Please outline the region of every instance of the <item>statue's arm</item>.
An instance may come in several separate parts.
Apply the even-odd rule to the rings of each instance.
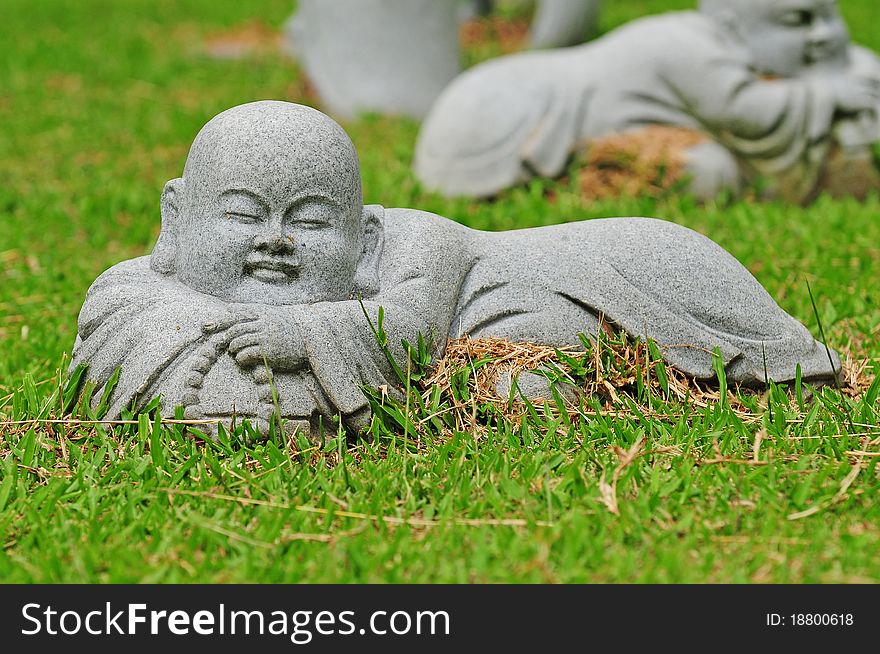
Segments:
[[[360,386],[402,385],[388,359],[392,358],[401,370],[406,371],[407,353],[402,341],[416,347],[420,336],[432,346],[433,355],[442,352],[457,304],[462,282],[474,261],[469,246],[470,231],[439,217],[413,213],[398,222],[403,228],[390,231],[388,238],[380,292],[370,297],[319,303],[294,309],[311,368],[333,402],[344,414],[367,404]]]
[[[782,79],[763,78],[746,69],[739,70],[722,67],[717,71],[716,83],[694,92],[693,103],[696,117],[716,135],[729,135],[736,139],[755,140],[769,137],[778,132],[791,132],[792,136],[811,140],[829,133],[835,116],[836,104],[832,90],[818,80],[805,77]]]
[[[658,74],[687,111],[711,134],[720,141],[742,142],[781,138],[785,140],[793,138],[815,139],[829,133],[835,116],[836,100],[832,87],[825,80],[805,75],[788,78],[773,78],[760,75],[754,70],[749,54],[715,32],[691,32],[688,39],[681,39],[679,47],[659,53]]]
[[[172,279],[150,270],[146,256],[118,264],[100,276],[90,287],[78,321],[78,334],[72,355],[72,368],[82,364],[88,365],[88,378],[95,382],[99,398],[103,388],[118,367],[121,371],[108,413],[110,417],[118,416],[120,409],[136,397],[146,400],[159,393],[164,379],[192,353],[192,348],[205,337],[204,326],[220,319],[224,307],[213,299],[185,288]]]
[[[413,345],[417,344],[419,332],[428,337],[431,331],[429,321],[409,307],[401,306],[380,297],[361,301],[351,300],[285,308],[285,312],[296,324],[303,341],[290,347],[302,347],[305,363],[311,371],[332,406],[344,417],[359,416],[365,419],[369,414],[368,400],[362,390],[362,386],[400,388],[404,383],[396,374],[392,362],[396,362],[400,370],[407,370],[406,355],[401,341],[405,340]],[[380,310],[382,314],[381,332],[386,340],[381,342],[374,331],[380,331],[379,322]]]

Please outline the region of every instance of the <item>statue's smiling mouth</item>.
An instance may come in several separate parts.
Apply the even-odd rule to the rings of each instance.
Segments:
[[[299,264],[291,260],[275,258],[266,258],[262,257],[247,260],[244,269],[244,273],[262,281],[272,283],[285,282],[289,281],[296,277],[299,268]]]

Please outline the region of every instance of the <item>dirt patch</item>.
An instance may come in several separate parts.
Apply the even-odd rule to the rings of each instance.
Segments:
[[[461,46],[464,50],[480,52],[487,50],[492,51],[495,55],[508,54],[519,51],[525,48],[528,40],[529,22],[524,19],[512,19],[494,16],[476,18],[463,22],[459,30],[459,38]]]
[[[838,144],[834,144],[826,159],[818,180],[817,189],[829,193],[832,197],[839,198],[854,197],[859,200],[865,200],[870,193],[880,189],[880,169],[877,156],[871,148],[866,146],[857,150],[847,151]]]
[[[280,50],[282,42],[282,36],[279,31],[257,21],[250,21],[230,29],[208,35],[204,41],[204,48],[209,56],[219,59],[239,59],[269,52],[276,52]]]
[[[687,150],[708,139],[704,133],[684,128],[669,126],[651,126],[642,129],[603,137],[590,141],[586,147],[577,173],[580,189],[584,197],[597,199],[639,195],[660,196],[682,182],[687,162]]]

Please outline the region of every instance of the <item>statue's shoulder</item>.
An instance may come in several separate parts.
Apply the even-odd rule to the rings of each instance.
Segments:
[[[89,288],[89,295],[115,288],[130,290],[141,288],[145,290],[155,288],[157,284],[164,284],[169,283],[165,276],[151,269],[149,256],[143,256],[117,263],[99,275]]]
[[[156,276],[156,273],[150,269],[150,256],[135,257],[137,258],[122,261],[112,266],[99,275],[97,279],[93,282],[93,286],[101,286],[113,283],[118,283],[128,281],[139,278]]]
[[[458,242],[472,238],[475,231],[452,220],[430,212],[415,209],[403,208],[384,209],[384,223],[387,242],[390,238],[418,244],[421,243],[420,247],[426,247],[430,244],[448,242]]]
[[[391,280],[408,277],[414,271],[422,271],[430,275],[450,275],[453,268],[468,267],[473,259],[474,236],[479,233],[444,217],[429,212],[412,209],[386,209],[384,220],[384,243],[380,265],[385,285]]]
[[[678,38],[682,32],[699,32],[711,29],[712,23],[706,16],[696,11],[690,11],[673,11],[641,17],[622,25],[601,38],[605,39],[614,35],[625,35],[642,38],[652,35],[657,38]],[[575,47],[583,48],[583,45]]]

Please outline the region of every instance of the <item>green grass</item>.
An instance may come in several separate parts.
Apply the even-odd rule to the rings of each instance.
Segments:
[[[656,418],[632,413],[573,422],[533,416],[521,428],[500,422],[479,440],[469,433],[426,432],[419,448],[380,428],[374,441],[351,445],[331,437],[322,444],[269,442],[254,446],[202,443],[176,426],[157,427],[145,416],[138,424],[113,428],[60,426],[0,429],[0,579],[11,582],[141,581],[262,582],[466,582],[470,581],[577,582],[828,582],[880,580],[877,457],[853,458],[848,451],[878,448],[877,394],[848,402],[829,389],[801,411],[796,399],[779,389],[754,421],[740,419],[724,403],[700,409],[655,397]],[[189,143],[206,119],[234,104],[261,98],[301,99],[302,82],[296,65],[271,52],[236,61],[211,60],[200,46],[206,36],[257,19],[277,29],[290,12],[290,1],[230,2],[3,0],[0,11],[0,235],[0,420],[58,413],[58,371],[74,340],[77,313],[90,282],[113,263],[149,252],[159,231],[158,198],[164,181],[180,174]],[[407,120],[368,118],[346,124],[362,158],[366,201],[433,211],[481,229],[508,229],[609,215],[648,215],[669,219],[708,234],[743,262],[789,313],[820,334],[807,287],[808,280],[831,346],[856,348],[879,364],[880,199],[861,203],[823,198],[807,209],[771,203],[697,206],[683,198],[586,202],[562,183],[535,183],[489,203],[446,200],[419,190],[409,170],[417,125]],[[874,0],[842,0],[855,39],[880,51],[880,9]],[[601,26],[606,30],[644,12],[691,6],[689,0],[609,3]],[[610,484],[623,452],[644,438],[650,452],[620,469],[615,493],[619,515],[602,502],[601,479]],[[752,460],[759,433],[758,466],[729,461]]]

